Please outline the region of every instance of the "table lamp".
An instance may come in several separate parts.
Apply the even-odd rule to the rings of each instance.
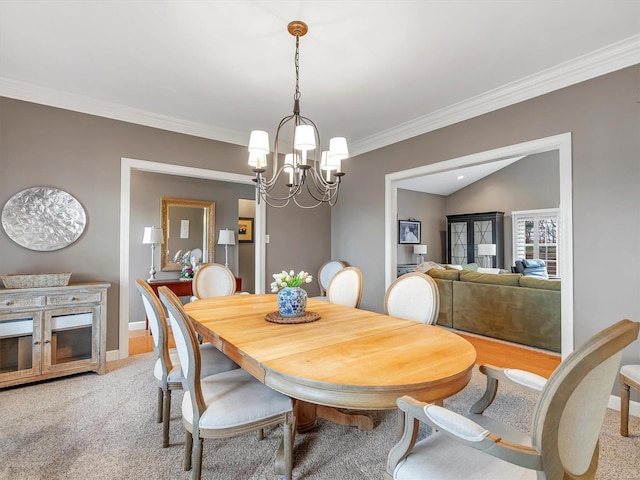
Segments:
[[[225,245],[225,265],[228,269],[229,265],[228,260],[228,245],[235,245],[235,239],[234,232],[228,228],[224,230],[220,230],[219,234],[218,243],[220,245]]]
[[[417,264],[420,264],[424,262],[424,257],[427,253],[427,245],[423,244],[419,244],[421,245],[414,245],[413,248],[413,252],[417,257]]]
[[[478,256],[481,257],[485,257],[485,262],[486,264],[486,259],[487,257],[491,257],[496,255],[496,244],[478,244]],[[492,261],[489,265],[490,268],[492,265]]]
[[[155,280],[156,270],[154,265],[155,257],[155,245],[163,243],[164,237],[162,228],[153,226],[149,227],[144,227],[144,233],[142,243],[151,245],[151,267],[149,272],[150,276],[147,281],[149,282]]]

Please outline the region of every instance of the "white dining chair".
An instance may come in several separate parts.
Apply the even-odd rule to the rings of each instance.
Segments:
[[[427,324],[435,324],[438,319],[440,298],[438,288],[435,282],[429,275],[418,272],[412,272],[399,277],[390,285],[385,294],[384,303],[384,310],[385,314]]]
[[[630,364],[626,365],[623,365],[620,370],[619,381],[621,385],[621,422],[620,431],[621,435],[627,437],[628,435],[630,396],[630,389],[633,388],[640,391],[640,365],[635,365]]]
[[[201,266],[196,272],[194,276],[192,286],[193,292],[192,301],[203,298],[216,297],[220,296],[233,295],[236,290],[236,282],[235,277],[231,270],[224,265],[216,263],[209,263]]]
[[[340,270],[348,266],[346,262],[335,260],[329,260],[321,265],[318,272],[317,279],[320,290],[320,295],[311,298],[326,301],[326,292],[329,284],[334,275]]]
[[[599,453],[598,439],[624,348],[637,339],[640,323],[622,320],[598,333],[564,359],[549,379],[521,370],[482,366],[479,370],[487,376],[487,388],[482,398],[472,406],[468,415],[464,416],[442,407],[418,401],[408,396],[401,397],[397,403],[404,416],[404,431],[400,440],[391,450],[388,457],[385,478],[399,480],[425,478],[443,480],[529,480],[574,478],[595,479]],[[517,430],[495,416],[482,415],[495,399],[499,382],[509,382],[540,394],[532,416],[530,434]],[[416,442],[420,422],[428,425],[434,430],[428,437]]]
[[[362,294],[363,282],[361,270],[356,267],[345,267],[337,272],[330,281],[327,288],[327,302],[350,307],[358,308]]]
[[[205,377],[200,376],[201,358],[195,330],[178,297],[166,287],[159,287],[160,299],[167,309],[185,381],[185,391],[182,404],[182,413],[183,423],[186,428],[184,466],[186,470],[192,469],[191,479],[197,480],[201,478],[203,439],[208,438],[222,439],[269,427],[283,425],[284,476],[287,480],[291,480],[293,456],[292,454],[295,430],[295,419],[292,399],[266,386],[243,369],[238,369]]]
[[[167,447],[169,443],[169,424],[171,412],[171,390],[182,390],[182,373],[179,358],[175,349],[169,349],[169,330],[164,309],[157,296],[146,281],[139,278],[136,280],[137,288],[141,296],[153,341],[153,350],[157,357],[154,367],[153,373],[158,382],[157,405],[157,423],[163,422],[163,447]],[[202,366],[201,372],[204,376],[240,368],[237,364],[209,343],[198,345],[201,352]]]

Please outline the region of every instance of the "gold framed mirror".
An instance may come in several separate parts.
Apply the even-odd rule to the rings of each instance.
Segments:
[[[201,250],[200,263],[212,263],[214,259],[215,211],[215,202],[169,197],[162,197],[162,225],[164,237],[164,243],[161,249],[161,271],[168,271],[181,270],[180,258],[189,252]]]

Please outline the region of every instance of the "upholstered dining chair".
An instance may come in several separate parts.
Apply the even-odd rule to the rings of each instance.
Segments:
[[[169,349],[169,331],[165,312],[158,298],[146,281],[139,278],[135,281],[142,299],[153,341],[153,349],[157,357],[154,367],[154,376],[158,380],[157,409],[157,423],[163,422],[163,447],[167,447],[169,443],[169,427],[171,404],[171,390],[182,390],[182,375],[178,355],[175,349]],[[199,345],[203,365],[202,374],[207,376],[212,374],[239,368],[237,364],[209,343]]]
[[[598,438],[624,348],[638,337],[640,323],[622,320],[595,335],[566,358],[548,379],[520,370],[484,366],[479,368],[487,377],[487,388],[483,397],[471,407],[470,414],[463,416],[439,406],[420,402],[407,396],[401,397],[397,403],[404,414],[404,431],[400,440],[389,453],[385,478],[401,479],[500,479],[511,480],[538,479],[559,480],[567,478],[593,479],[597,468],[599,451]],[[499,381],[508,381],[540,393],[532,419],[531,437],[499,421],[482,414],[495,398]],[[424,422],[437,432],[416,443],[419,422]]]
[[[621,385],[621,422],[620,431],[621,435],[627,437],[628,435],[629,416],[630,394],[630,387],[640,391],[640,365],[623,365],[620,370],[619,381]]]
[[[348,266],[349,265],[345,262],[337,260],[329,260],[321,265],[318,272],[317,279],[320,290],[320,295],[311,298],[322,300],[326,302],[326,293],[329,283],[335,274],[340,270]]]
[[[439,313],[439,293],[437,285],[433,279],[428,275],[418,272],[411,272],[398,278],[390,285],[385,294],[384,303],[384,308],[385,314],[427,324],[435,324]]]
[[[334,274],[329,283],[327,289],[327,301],[332,303],[350,307],[358,308],[361,298],[363,285],[362,274],[360,270],[356,267],[345,267]]]
[[[203,438],[225,438],[272,426],[283,425],[283,444],[285,472],[285,479],[290,480],[292,473],[292,452],[294,439],[295,419],[292,399],[268,387],[242,369],[238,369],[205,377],[201,376],[201,357],[195,330],[178,297],[166,287],[159,287],[160,299],[167,309],[183,373],[185,390],[182,405],[182,413],[183,423],[186,429],[184,466],[186,470],[192,469],[191,479],[199,480],[201,476]]]
[[[196,272],[194,276],[192,286],[193,292],[192,301],[196,299],[230,295],[233,295],[236,290],[236,284],[235,277],[229,268],[224,265],[216,263],[208,263],[200,267]]]

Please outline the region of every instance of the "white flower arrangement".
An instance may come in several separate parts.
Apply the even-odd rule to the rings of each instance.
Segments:
[[[288,287],[298,287],[305,283],[309,283],[312,281],[312,277],[308,272],[301,271],[297,274],[292,270],[287,273],[284,269],[281,273],[273,274],[274,282],[271,283],[271,292],[276,293],[283,288]]]

